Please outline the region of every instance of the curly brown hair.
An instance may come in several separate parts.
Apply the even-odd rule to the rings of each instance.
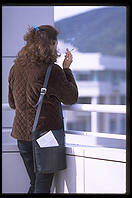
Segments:
[[[49,25],[42,25],[38,27],[39,29],[39,31],[35,31],[37,30],[33,27],[29,27],[29,31],[24,35],[24,40],[27,42],[25,46],[19,51],[15,61],[15,64],[23,66],[31,64],[43,63],[47,64],[56,62],[57,59],[60,55],[55,48],[53,51],[53,46],[57,40],[57,37],[59,33],[58,30],[53,27]]]

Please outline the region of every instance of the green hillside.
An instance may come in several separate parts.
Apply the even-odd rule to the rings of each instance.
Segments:
[[[81,52],[99,52],[105,55],[120,56],[125,56],[126,54],[126,8],[123,6],[113,6],[115,7],[108,6],[110,7],[97,9],[80,14],[72,17],[66,18],[55,23],[55,27],[60,31],[59,39],[65,42],[71,43],[73,45]]]

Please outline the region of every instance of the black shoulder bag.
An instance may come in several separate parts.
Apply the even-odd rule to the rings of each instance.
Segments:
[[[36,105],[38,105],[36,113],[32,131],[32,140],[33,150],[34,166],[34,170],[35,172],[48,173],[53,173],[66,168],[66,154],[65,149],[66,151],[65,144],[65,137],[64,126],[62,110],[61,103],[60,101],[59,105],[60,115],[62,119],[63,124],[63,128],[59,129],[60,130],[40,131],[36,131],[36,127],[38,122],[39,117],[44,96],[45,96],[48,82],[51,70],[52,70],[53,64],[50,64],[48,67],[45,78],[43,86],[43,88],[41,88],[41,91],[39,99]]]

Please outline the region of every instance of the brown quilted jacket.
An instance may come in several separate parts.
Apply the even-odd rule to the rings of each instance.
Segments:
[[[15,109],[15,116],[12,129],[11,136],[19,140],[32,141],[32,128],[35,116],[36,110],[34,106],[37,102],[40,94],[40,90],[43,85],[45,74],[48,67],[44,65],[30,66],[21,67],[15,64],[11,69],[9,75],[9,87],[8,98],[9,104],[11,108]],[[54,64],[50,76],[48,83],[47,90],[43,103],[38,122],[37,130],[45,130],[58,129],[62,127],[62,123],[59,112],[59,100],[64,104],[68,104],[70,105],[76,103],[78,96],[78,90],[74,78],[70,69],[63,69],[56,64]]]

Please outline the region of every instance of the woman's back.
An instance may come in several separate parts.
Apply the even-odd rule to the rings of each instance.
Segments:
[[[10,106],[14,106],[16,110],[16,114],[13,125],[12,134],[11,134],[14,138],[18,138],[22,140],[31,141],[32,135],[32,128],[35,116],[36,110],[35,106],[38,100],[40,95],[40,91],[43,86],[43,82],[44,80],[47,67],[46,65],[39,65],[35,66],[21,67],[14,65],[10,72],[9,78],[10,86],[13,91],[13,99],[11,96],[9,91],[9,102]],[[59,103],[62,102],[65,104],[72,104],[77,101],[78,93],[76,85],[71,70],[69,69],[62,70],[58,65],[54,64],[51,72],[49,81],[48,83],[47,92],[44,99],[41,111],[38,122],[37,130],[42,130],[58,129],[62,127],[62,121],[60,117],[59,108]]]

